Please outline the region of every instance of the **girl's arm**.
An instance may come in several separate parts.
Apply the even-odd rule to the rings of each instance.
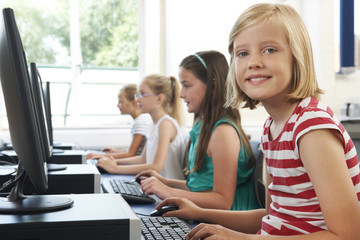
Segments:
[[[259,209],[244,211],[236,211],[215,209],[201,208],[196,205],[188,199],[184,198],[167,198],[156,207],[157,210],[164,206],[169,205],[174,205],[178,207],[178,210],[168,212],[163,215],[163,217],[177,217],[185,220],[201,222],[205,222],[215,224],[219,224],[227,228],[237,231],[254,234],[260,230],[261,226],[261,222],[262,218],[266,215],[266,209]]]
[[[103,157],[99,158],[97,165],[98,166],[102,168],[107,172],[113,174],[126,174],[128,173],[123,173],[120,171],[119,170],[119,165],[117,164],[124,164],[124,165],[128,164],[130,165],[143,164],[146,162],[145,157],[145,148],[141,156],[138,156],[126,158],[118,160],[117,160],[112,157]],[[121,163],[118,162],[121,161]]]
[[[258,209],[246,211],[238,211],[222,210],[201,208],[197,206],[189,200],[184,198],[167,198],[155,208],[159,209],[164,206],[169,205],[174,205],[178,207],[178,210],[169,212],[163,215],[165,217],[177,217],[186,220],[211,223],[214,224],[219,224],[234,231],[253,234],[257,233],[261,227],[262,218],[267,214],[271,201],[267,187],[271,182],[270,176],[267,171],[264,177],[264,182],[266,189],[266,209]]]
[[[236,131],[233,127],[227,124],[222,124],[215,129],[210,139],[207,152],[210,157],[212,157],[214,166],[213,189],[208,192],[193,192],[186,190],[171,188],[166,186],[160,182],[153,178],[145,179],[142,183],[142,190],[149,194],[156,194],[159,198],[164,199],[168,197],[184,197],[191,200],[200,207],[208,208],[229,209],[231,208],[234,198],[237,180],[238,155],[240,150],[240,141]]]
[[[142,164],[146,163],[146,143],[144,147],[144,148],[140,156],[137,156],[125,158],[115,159],[117,165],[129,165],[138,164]]]
[[[87,154],[86,158],[89,159],[98,159],[102,157],[112,157],[117,159],[122,158],[132,157],[135,156],[139,148],[144,137],[143,135],[138,134],[134,134],[133,137],[131,144],[127,150],[123,149],[124,150],[116,150],[112,148],[105,148],[101,150],[104,151],[104,154],[92,153]]]
[[[310,178],[318,197],[328,230],[305,235],[289,236],[250,235],[225,229],[225,228],[217,226],[203,224],[198,226],[191,231],[187,239],[197,239],[206,236],[221,236],[227,239],[266,240],[271,239],[308,240],[312,239],[323,240],[348,240],[359,239],[360,213],[360,209],[356,193],[347,168],[344,156],[344,150],[342,142],[342,138],[338,132],[334,130],[314,130],[301,137],[299,141],[299,151],[304,165]]]
[[[99,159],[98,165],[103,168],[110,173],[121,174],[136,174],[143,171],[147,170],[152,169],[160,173],[162,169],[165,162],[169,145],[172,140],[177,135],[177,131],[174,125],[169,120],[165,120],[161,122],[159,127],[158,138],[158,145],[156,153],[154,157],[153,162],[149,163],[136,164],[132,165],[118,165],[114,167],[113,162],[107,161],[108,159]],[[118,160],[118,164],[128,164],[128,160],[132,160],[127,158],[122,160]],[[143,151],[141,158],[145,163],[146,161],[145,155],[146,151]],[[111,172],[107,169],[108,167],[111,171]],[[111,163],[111,167],[109,166]]]
[[[137,172],[138,173],[142,171],[151,169],[157,171],[155,172],[161,173],[162,170],[166,160],[169,147],[170,143],[174,140],[178,133],[176,127],[170,120],[166,119],[160,123],[158,133],[158,142],[157,149],[155,154],[154,159],[151,159],[151,164],[149,164],[149,167]]]
[[[107,153],[103,155],[109,157],[111,156],[115,158],[115,159],[131,157],[135,156],[139,148],[144,137],[145,136],[138,134],[134,134],[133,137],[131,144],[128,150],[126,151],[121,152]]]

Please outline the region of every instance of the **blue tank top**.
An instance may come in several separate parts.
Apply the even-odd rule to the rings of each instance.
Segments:
[[[236,125],[231,121],[225,118],[220,118],[216,123],[212,130],[212,133],[219,124],[229,124],[235,128],[240,139],[241,147],[238,158],[238,168],[237,185],[233,203],[231,210],[249,210],[259,208],[257,203],[251,178],[254,168],[249,168],[249,163],[250,159],[246,149],[242,143],[242,139],[239,131]],[[198,121],[197,120],[189,134],[191,142],[189,150],[188,159],[189,163],[188,167],[189,173],[186,184],[190,190],[195,192],[213,190],[213,165],[212,158],[206,154],[202,167],[197,172],[191,172],[194,166],[196,157],[196,151],[198,143],[198,140],[202,125],[202,122]]]

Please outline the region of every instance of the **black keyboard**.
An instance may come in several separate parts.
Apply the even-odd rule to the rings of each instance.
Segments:
[[[153,204],[157,201],[152,197],[142,192],[140,184],[135,181],[116,178],[109,178],[108,177],[107,182],[108,180],[114,193],[117,193],[121,194],[124,199],[129,203],[149,204]],[[110,192],[107,188],[106,189],[102,183],[103,191],[107,193]]]
[[[173,239],[177,239],[175,240],[185,239],[186,234],[190,232],[190,227],[186,223],[179,219],[175,217],[141,217],[142,223],[141,231],[142,235],[145,240],[150,240]]]

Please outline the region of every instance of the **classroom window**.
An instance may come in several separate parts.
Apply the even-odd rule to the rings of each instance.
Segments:
[[[26,53],[28,62],[36,62],[43,81],[51,81],[51,88],[53,123],[54,127],[91,126],[129,125],[132,120],[127,116],[120,116],[117,106],[117,95],[120,88],[124,85],[130,83],[135,83],[139,82],[138,61],[138,0],[105,0],[101,1],[93,0],[24,0],[10,1],[0,0],[1,8],[9,7],[14,10],[17,23]],[[0,110],[0,116],[7,117],[3,101],[1,101]],[[7,121],[1,121],[0,124],[7,125]]]

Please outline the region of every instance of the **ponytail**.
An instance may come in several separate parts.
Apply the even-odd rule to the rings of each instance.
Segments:
[[[172,105],[171,109],[172,109],[170,116],[171,116],[176,119],[179,125],[181,126],[183,123],[183,118],[182,105],[180,97],[180,85],[176,78],[172,76],[170,76],[171,87],[172,91],[172,96],[170,101],[170,105]]]
[[[148,85],[151,90],[156,94],[164,94],[165,98],[163,106],[167,114],[168,114],[172,117],[177,120],[178,124],[181,126],[183,122],[183,118],[182,105],[180,97],[180,85],[176,78],[172,76],[168,77],[160,74],[148,75],[150,76],[145,77],[143,82]]]

